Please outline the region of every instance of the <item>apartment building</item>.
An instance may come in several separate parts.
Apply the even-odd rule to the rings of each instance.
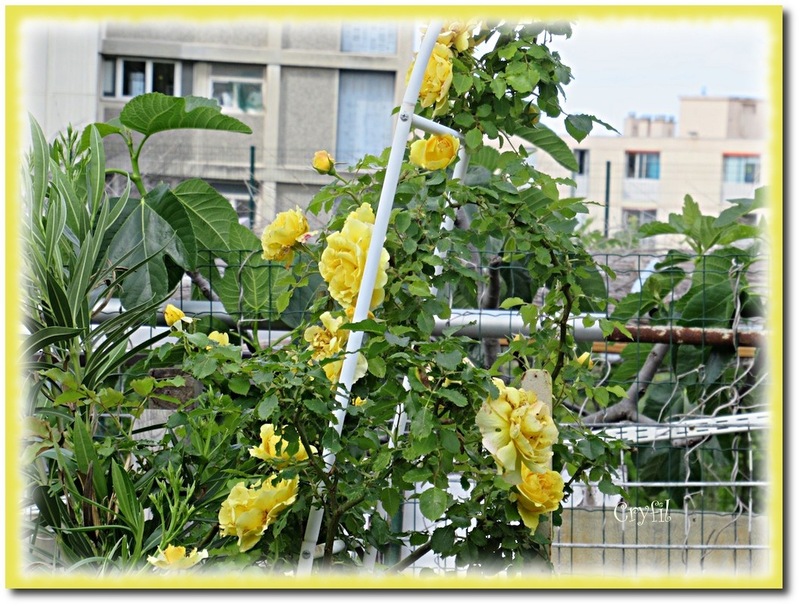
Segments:
[[[341,163],[350,164],[368,153],[377,154],[390,145],[394,126],[392,109],[400,104],[418,33],[413,22],[331,22],[263,20],[230,23],[147,21],[48,24],[31,26],[25,37],[25,103],[50,138],[69,124],[79,127],[116,117],[128,99],[142,93],[155,92],[178,96],[193,95],[217,99],[223,111],[250,125],[253,135],[191,130],[156,134],[148,141],[141,168],[148,180],[174,182],[193,177],[204,178],[231,201],[243,222],[258,232],[280,211],[297,205],[304,208],[317,190],[331,179],[317,174],[309,166],[315,150],[326,149]],[[126,153],[118,138],[108,137],[108,164],[125,168]]]
[[[638,224],[655,220],[667,221],[670,213],[680,212],[685,195],[691,195],[705,214],[715,214],[730,206],[726,200],[752,197],[756,188],[765,184],[761,175],[770,174],[767,165],[766,104],[760,99],[698,96],[681,98],[677,123],[674,117],[629,115],[619,136],[596,125],[591,135],[579,143],[565,135],[564,139],[574,152],[579,166],[577,173],[570,174],[540,151],[534,154],[534,164],[543,171],[554,176],[571,177],[576,185],[562,187],[562,195],[583,197],[594,203],[590,207],[593,229],[605,230],[611,236]]]

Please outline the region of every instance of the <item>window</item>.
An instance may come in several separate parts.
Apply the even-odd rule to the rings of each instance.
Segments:
[[[626,178],[659,180],[660,176],[660,154],[657,152],[626,152]]]
[[[102,73],[102,93],[105,97],[128,98],[147,93],[157,92],[172,96],[180,96],[181,66],[180,62],[160,61],[137,58],[107,58],[103,58]]]
[[[723,156],[723,181],[727,183],[744,183],[755,184],[760,183],[760,156],[756,155],[748,155],[730,154]]]
[[[622,208],[622,214],[623,228],[632,230],[636,230],[640,226],[646,223],[655,221],[657,217],[657,211],[654,209],[638,209]]]
[[[394,74],[386,72],[354,71],[340,71],[337,134],[336,160],[345,163],[353,163],[359,160],[366,154],[378,155],[387,147],[391,145],[392,137],[392,112],[394,97]]]
[[[574,154],[578,165],[578,169],[575,174],[578,175],[584,175],[588,174],[588,159],[589,151],[582,149],[575,149]]]
[[[341,43],[341,52],[383,53],[395,54],[397,47],[397,33],[396,26],[391,24],[361,23],[347,23],[342,26]]]
[[[264,75],[262,67],[242,64],[213,64],[211,75],[211,97],[217,100],[222,108],[238,112],[255,113],[264,111],[263,94]]]

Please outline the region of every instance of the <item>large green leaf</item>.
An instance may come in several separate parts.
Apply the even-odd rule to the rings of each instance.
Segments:
[[[147,136],[164,131],[178,129],[194,129],[217,130],[252,134],[251,128],[235,118],[222,114],[220,106],[215,100],[192,96],[182,97],[169,96],[159,93],[151,93],[135,97],[125,105],[119,117],[121,123],[131,129]]]
[[[517,129],[513,134],[521,137],[551,156],[562,166],[571,171],[578,171],[579,168],[575,157],[569,146],[553,131],[540,123],[534,127],[530,128],[525,127]]]
[[[190,221],[197,242],[207,249],[212,250],[226,251],[230,248],[229,243],[231,227],[239,225],[237,215],[230,202],[204,181],[197,179],[192,179],[181,183],[171,191],[174,196],[185,210]]]
[[[164,255],[168,255],[180,265],[186,268],[190,263],[186,249],[173,226],[150,205],[149,199],[139,201],[125,218],[109,244],[108,255],[109,260],[113,265],[122,264],[126,266],[142,264],[124,280],[120,298],[124,307],[130,309],[142,303],[166,296],[170,288],[167,270],[164,261]]]
[[[734,300],[731,282],[724,281],[699,290],[691,289],[680,302],[686,300],[679,323],[684,326],[697,327],[729,327],[733,314]]]

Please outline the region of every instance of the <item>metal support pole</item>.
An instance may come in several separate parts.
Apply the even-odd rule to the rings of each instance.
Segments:
[[[255,146],[250,146],[250,162],[249,185],[248,189],[249,195],[249,224],[251,229],[255,227],[255,203],[254,192],[256,191],[255,168],[256,150]]]
[[[611,167],[611,162],[606,160],[605,192],[605,208],[604,210],[605,214],[604,221],[604,237],[608,239],[609,231],[610,200],[610,189]]]
[[[352,320],[355,324],[368,318],[370,302],[378,271],[378,267],[410,131],[413,116],[427,64],[442,25],[442,20],[430,23],[422,41],[400,109],[389,158],[363,274]],[[331,425],[340,436],[355,374],[358,353],[363,339],[363,331],[350,331],[337,391],[336,400],[338,406],[334,411],[335,422]],[[297,569],[298,575],[306,575],[311,572],[314,554],[322,522],[323,511],[318,502],[311,506]],[[335,454],[326,449],[322,452],[326,472],[331,469],[335,461]],[[318,492],[323,487],[317,486]]]

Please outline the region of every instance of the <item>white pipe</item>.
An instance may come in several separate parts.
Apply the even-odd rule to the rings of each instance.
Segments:
[[[357,322],[362,321],[368,317],[370,302],[377,275],[381,253],[385,240],[387,229],[410,131],[412,119],[419,95],[424,74],[435,43],[442,26],[442,21],[435,21],[430,24],[422,41],[400,109],[375,220],[369,248],[352,321]],[[336,397],[338,408],[334,410],[335,421],[332,425],[336,432],[341,435],[351,388],[354,381],[358,354],[363,340],[363,331],[350,331]],[[323,512],[316,504],[311,506],[297,569],[299,575],[311,573],[314,550],[319,536]],[[326,449],[322,454],[326,471],[330,470],[335,460],[335,454]]]

